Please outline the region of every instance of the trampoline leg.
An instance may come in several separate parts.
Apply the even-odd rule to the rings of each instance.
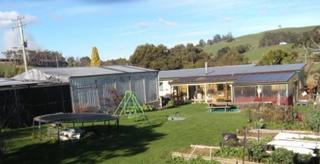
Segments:
[[[34,133],[34,127],[35,121],[33,119],[32,128],[32,138],[35,138]]]
[[[41,122],[38,122],[38,129],[39,129],[38,133],[40,140],[42,140],[42,136],[41,127]]]
[[[60,129],[58,125],[57,138],[59,144],[60,142]]]
[[[117,117],[116,122],[116,130],[118,134],[119,132],[119,119]]]
[[[73,121],[73,128],[75,128],[75,123]]]
[[[83,121],[81,127],[82,125],[82,129],[84,125]]]

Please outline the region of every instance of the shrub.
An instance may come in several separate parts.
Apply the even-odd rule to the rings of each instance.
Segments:
[[[296,154],[294,157],[294,163],[303,164],[313,163],[312,162],[311,159],[312,161],[312,156],[310,155],[300,154]]]
[[[195,158],[197,159],[192,159],[189,161],[187,161],[180,157],[175,157],[170,160],[166,162],[168,163],[179,164],[219,164],[221,163],[213,160],[211,161],[207,161],[201,158],[202,157]]]
[[[274,164],[274,163],[281,164],[289,164],[295,162],[293,161],[294,157],[294,153],[293,152],[282,148],[280,148],[276,149],[276,150],[272,152],[271,156],[267,161],[267,163]]]
[[[170,99],[166,105],[166,107],[173,107],[175,104],[174,100],[172,98],[171,101]]]
[[[264,142],[262,141],[251,141],[249,142],[248,143],[247,152],[249,159],[252,159],[254,161],[259,162],[264,158],[268,155],[267,154],[264,148]]]
[[[148,112],[149,111],[153,111],[154,109],[151,105],[145,104],[144,103],[142,107],[144,111]]]
[[[243,149],[240,147],[228,147],[226,146],[222,148],[214,153],[214,156],[222,157],[233,158],[231,157],[236,158],[241,158],[243,155]]]
[[[320,128],[320,110],[315,109],[311,111],[307,116],[307,123],[312,130],[315,131],[319,132]]]

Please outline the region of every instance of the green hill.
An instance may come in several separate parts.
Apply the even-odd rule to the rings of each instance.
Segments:
[[[276,45],[267,47],[263,47],[263,48],[259,47],[259,42],[262,38],[264,33],[269,32],[281,32],[279,31],[286,32],[290,32],[302,34],[302,33],[307,31],[311,31],[315,26],[310,26],[306,27],[290,28],[285,28],[274,30],[266,31],[254,34],[246,35],[235,38],[235,40],[231,42],[222,41],[212,45],[206,45],[203,49],[207,52],[212,53],[215,55],[217,54],[218,50],[222,48],[227,46],[231,47],[235,47],[239,45],[242,45],[247,44],[251,45],[251,49],[247,52],[243,54],[248,57],[251,62],[255,63],[259,61],[265,53],[266,54],[269,50],[276,49],[282,49],[288,51],[297,51],[301,57],[302,57],[304,53],[303,49],[299,48],[292,48],[292,44],[282,45]]]

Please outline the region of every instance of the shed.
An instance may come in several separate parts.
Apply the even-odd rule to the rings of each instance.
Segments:
[[[47,81],[57,83],[69,83],[72,102],[72,108],[74,112],[80,112],[84,110],[107,111],[114,108],[119,100],[126,90],[132,90],[138,98],[141,103],[155,103],[158,99],[158,71],[149,69],[126,65],[112,65],[114,66],[92,67],[79,67],[57,68],[34,68],[25,73],[16,76],[14,79],[20,80],[43,81]]]

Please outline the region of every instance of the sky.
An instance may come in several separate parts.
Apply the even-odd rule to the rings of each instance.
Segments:
[[[127,58],[132,55],[136,47],[139,45],[148,43],[157,45],[162,44],[171,47],[177,44],[196,43],[201,39],[205,40],[210,39],[216,34],[225,34],[230,32],[235,36],[239,36],[274,29],[281,27],[297,27],[315,25],[320,25],[320,0],[253,0],[211,0],[0,0],[0,51],[19,46],[19,31],[11,28],[16,25],[12,20],[19,16],[24,16],[24,22],[26,25],[24,31],[29,48],[46,50],[45,49],[58,51],[67,57],[73,56],[75,57],[90,56],[92,47],[95,46],[99,49],[100,58],[103,60],[113,59],[121,57]]]

